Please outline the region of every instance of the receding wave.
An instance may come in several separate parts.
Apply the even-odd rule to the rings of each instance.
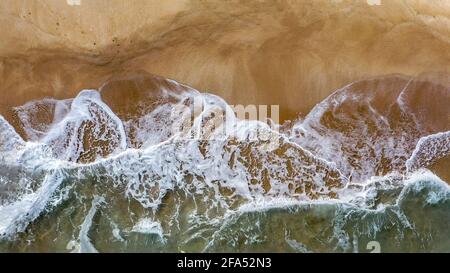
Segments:
[[[159,77],[141,75],[108,81],[98,90],[82,90],[76,98],[65,100],[43,99],[13,109],[14,114],[8,121],[0,116],[0,251],[64,251],[81,252],[134,251],[275,251],[312,252],[333,251],[351,252],[366,251],[368,242],[376,240],[383,246],[383,251],[450,251],[450,241],[446,225],[450,220],[450,191],[447,168],[434,168],[449,159],[450,150],[450,87],[429,80],[392,76],[353,83],[337,91],[320,103],[304,118],[280,125],[270,121],[240,119],[223,99]]]

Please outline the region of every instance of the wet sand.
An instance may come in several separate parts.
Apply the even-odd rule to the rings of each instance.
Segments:
[[[450,3],[446,1],[411,0],[407,1],[381,1],[381,5],[370,5],[365,1],[246,1],[242,2],[200,1],[82,1],[80,6],[69,6],[63,1],[22,1],[10,0],[0,2],[0,20],[2,24],[0,47],[0,91],[2,95],[0,113],[8,118],[8,109],[31,100],[45,97],[64,98],[74,97],[83,88],[99,88],[103,82],[125,72],[144,71],[182,82],[200,90],[217,94],[232,104],[280,104],[281,120],[295,119],[299,114],[303,116],[315,105],[336,89],[356,80],[395,73],[411,76],[426,74],[441,74],[444,79],[450,72]]]
[[[65,0],[2,0],[0,4],[0,113],[8,122],[0,119],[0,252],[97,252],[287,252],[366,252],[366,242],[378,241],[384,252],[448,252],[449,189],[440,179],[450,182],[449,133],[450,121],[450,0],[269,0],[265,1],[179,0],[79,0],[81,5],[68,5]],[[204,120],[218,120],[214,106],[223,104],[221,98],[197,93],[179,101],[179,92],[190,90],[188,86],[221,96],[230,104],[280,104],[280,121],[302,119],[284,125],[276,146],[268,146],[265,134],[255,141],[249,141],[248,136],[257,132],[255,127],[243,127],[244,120],[235,120],[244,141],[230,135],[226,142],[208,141],[211,134],[203,134],[198,141],[174,122],[186,119],[172,110],[191,105],[195,96],[213,98],[199,120],[200,129],[208,129]],[[176,133],[174,141],[165,141]],[[165,91],[175,96],[162,96]]]

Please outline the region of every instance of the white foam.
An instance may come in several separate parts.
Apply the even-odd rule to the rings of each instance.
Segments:
[[[448,200],[450,197],[450,185],[445,182],[429,170],[423,169],[415,172],[408,176],[408,177],[404,182],[405,186],[399,196],[397,204],[400,205],[403,200],[405,200],[405,196],[411,192],[419,193],[426,189],[430,189],[426,198],[426,202],[430,205],[436,204],[440,202]]]
[[[373,101],[379,93],[361,92],[349,89],[350,85],[338,90],[313,108],[303,121],[295,123],[290,134],[290,139],[302,147],[312,152],[316,156],[330,162],[334,162],[336,167],[353,182],[365,182],[373,176],[383,175],[387,171],[403,171],[405,167],[405,162],[413,151],[415,144],[423,133],[414,115],[405,105],[403,97],[410,83],[407,83],[396,100],[391,102],[390,109],[387,113],[381,113],[374,105]],[[398,121],[396,114],[390,110],[394,107],[400,107],[402,118]],[[351,107],[355,107],[355,111],[350,111]]]
[[[134,225],[131,231],[133,232],[145,234],[154,234],[158,236],[163,241],[165,241],[164,232],[160,223],[149,218],[143,218],[138,221],[138,223]]]
[[[7,238],[12,236],[18,232],[24,231],[28,224],[37,218],[45,209],[52,195],[62,182],[64,177],[61,171],[57,171],[46,175],[46,176],[42,184],[35,192],[24,195],[18,201],[6,206],[0,206],[0,238]]]
[[[101,101],[100,94],[95,90],[82,90],[79,94],[72,102],[70,112],[59,122],[53,125],[49,132],[43,138],[42,142],[54,148],[54,152],[58,158],[70,161],[77,161],[83,153],[94,153],[94,156],[101,156],[102,151],[111,154],[117,153],[123,151],[127,148],[127,140],[125,131],[121,121],[111,110],[106,104]],[[103,143],[97,146],[93,146],[86,148],[86,139],[92,136],[95,138],[88,140],[90,145],[94,141]]]
[[[393,204],[384,204],[374,208],[369,204],[376,196],[377,191],[403,187],[404,177],[397,173],[374,178],[374,162],[361,162],[363,173],[355,174],[360,183],[346,184],[352,171],[345,154],[340,149],[341,144],[356,145],[338,132],[331,132],[315,123],[327,110],[349,99],[362,99],[343,92],[318,105],[304,121],[295,125],[294,129],[309,135],[311,142],[303,142],[294,137],[289,139],[261,121],[246,121],[237,119],[229,105],[219,97],[194,91],[172,95],[178,97],[179,101],[159,105],[153,111],[138,119],[138,123],[122,122],[101,99],[96,90],[84,90],[74,99],[68,113],[62,104],[56,111],[51,127],[35,143],[23,141],[6,121],[0,117],[0,140],[0,150],[2,157],[8,150],[15,154],[14,163],[24,165],[27,170],[33,171],[38,170],[47,174],[41,186],[34,192],[21,196],[16,202],[0,208],[0,233],[7,237],[24,230],[27,225],[43,212],[48,204],[60,204],[59,198],[51,198],[64,179],[65,170],[77,170],[78,174],[89,173],[95,176],[100,169],[107,178],[102,180],[114,187],[121,187],[126,198],[136,200],[145,208],[157,212],[166,195],[177,190],[183,191],[187,197],[203,196],[202,204],[194,206],[192,221],[222,221],[224,215],[232,215],[257,210],[266,210],[274,207],[315,204],[339,204],[375,212],[382,211]],[[85,122],[92,122],[93,139],[109,141],[108,155],[96,157],[91,163],[74,163],[84,151],[82,130]],[[82,225],[78,239],[67,246],[83,252],[96,251],[88,236],[92,221],[101,202],[95,199]],[[160,221],[152,218],[143,218],[131,228],[132,232],[157,234],[163,241],[165,237]],[[395,146],[396,139],[386,136],[369,147],[377,151],[390,150],[390,155],[407,154],[403,148]],[[389,122],[373,108],[369,107],[380,129]],[[185,115],[175,110],[186,103],[194,110]],[[136,130],[135,139],[140,147],[133,146],[128,138],[131,130]],[[431,136],[419,141],[417,147],[427,146],[431,139],[442,139]],[[434,158],[442,148],[439,143],[430,155]],[[120,228],[114,227],[113,235],[120,241]],[[204,130],[210,121],[219,122],[217,126]],[[441,196],[429,196],[430,202],[437,202]],[[339,199],[332,199],[329,194],[337,191]],[[301,250],[301,246],[294,241],[288,241],[295,247]],[[311,187],[311,193],[306,193],[306,183]],[[196,100],[201,102],[200,106],[192,105]],[[240,202],[238,207],[233,206],[236,200]],[[358,124],[364,132],[365,124]],[[347,243],[345,235],[340,240]],[[262,182],[270,184],[264,187]],[[301,191],[297,193],[297,185]]]
[[[88,233],[92,225],[92,222],[95,215],[100,205],[105,202],[104,198],[99,196],[94,196],[91,207],[82,224],[81,227],[78,240],[79,240],[79,252],[84,253],[96,253],[98,252],[95,248],[90,239]]]
[[[442,132],[426,136],[420,138],[415,148],[410,157],[406,162],[406,166],[408,171],[414,171],[422,167],[426,167],[434,162],[440,158],[450,155],[450,131]]]
[[[31,101],[21,106],[13,108],[16,113],[21,123],[21,126],[26,134],[26,138],[30,141],[39,141],[48,131],[52,126],[60,121],[69,111],[71,100],[60,100],[45,98],[46,99]]]
[[[16,153],[20,150],[24,148],[25,144],[23,140],[16,132],[12,126],[0,115],[0,162],[6,162],[14,158]]]

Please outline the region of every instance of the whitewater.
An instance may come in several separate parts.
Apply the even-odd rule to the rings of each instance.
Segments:
[[[73,99],[60,100],[49,98],[31,102],[15,108],[13,118],[8,121],[0,115],[0,251],[115,252],[230,252],[266,251],[287,252],[368,252],[367,243],[374,241],[379,243],[383,252],[450,251],[450,186],[434,169],[438,163],[447,167],[450,150],[450,131],[449,116],[450,88],[436,83],[396,75],[352,83],[336,91],[312,109],[307,116],[282,124],[237,118],[232,107],[220,97],[199,91],[171,80],[150,78],[159,84],[157,90],[147,91],[144,78],[125,79],[140,86],[139,91],[120,90],[120,80],[105,83],[99,90],[83,90]],[[428,95],[438,102],[430,108]]]

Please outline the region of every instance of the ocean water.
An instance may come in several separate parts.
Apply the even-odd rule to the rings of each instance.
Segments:
[[[143,79],[130,79],[139,89],[129,90],[120,82],[107,83],[98,90],[82,90],[76,98],[64,100],[48,99],[30,102],[14,109],[14,116],[8,120],[0,116],[0,252],[372,252],[450,252],[450,188],[442,173],[435,172],[435,164],[446,165],[450,152],[450,131],[449,116],[450,88],[435,83],[395,76],[354,83],[339,89],[319,104],[305,117],[281,125],[271,122],[239,119],[231,106],[218,96],[198,91],[170,80],[158,79],[149,92]]]

